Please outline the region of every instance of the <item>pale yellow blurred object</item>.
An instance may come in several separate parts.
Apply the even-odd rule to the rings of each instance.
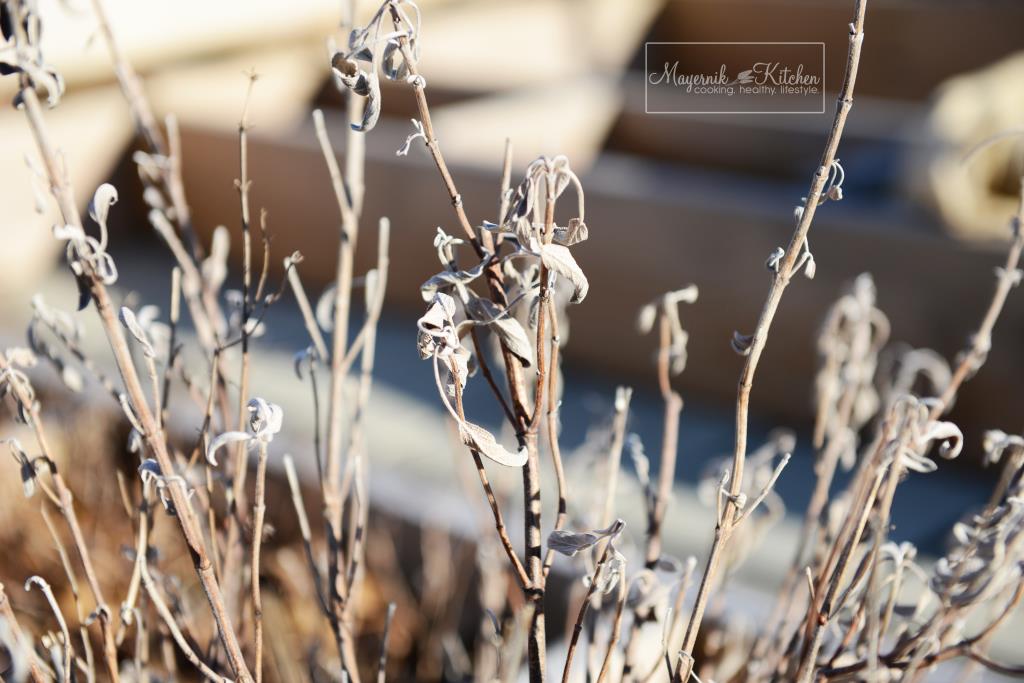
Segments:
[[[1018,206],[1024,154],[1024,53],[1019,53],[981,70],[953,78],[940,87],[922,124],[920,142],[911,153],[907,173],[912,192],[939,215],[952,233],[959,237],[974,240],[1006,239],[1008,233],[1007,227]],[[1006,133],[977,151],[965,160],[965,156],[979,144]]]

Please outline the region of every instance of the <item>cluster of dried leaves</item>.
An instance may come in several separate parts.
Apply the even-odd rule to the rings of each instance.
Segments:
[[[987,647],[1024,596],[1024,438],[995,431],[986,436],[987,459],[1004,471],[986,507],[954,527],[949,554],[929,569],[918,564],[914,546],[889,539],[892,500],[905,477],[926,475],[961,452],[964,436],[944,417],[961,385],[983,366],[998,313],[1021,277],[1024,211],[1014,218],[1012,246],[984,320],[953,370],[934,352],[888,346],[890,329],[869,275],[860,276],[833,306],[822,328],[814,437],[816,486],[804,518],[800,542],[770,618],[752,633],[721,616],[703,622],[708,604],[786,511],[774,490],[796,442],[782,430],[748,456],[747,429],[751,386],[782,294],[796,274],[816,272],[807,237],[817,207],[842,199],[843,168],[835,157],[850,108],[863,37],[864,1],[856,2],[847,70],[821,164],[795,213],[794,238],[768,256],[771,286],[756,329],[731,341],[744,360],[737,399],[735,452],[706,471],[698,494],[716,513],[708,558],[679,560],[663,550],[665,528],[672,494],[683,400],[671,384],[687,363],[687,338],[678,306],[697,302],[696,285],[661,295],[639,311],[638,330],[658,334],[657,379],[665,410],[658,469],[654,474],[640,436],[627,432],[632,390],[619,388],[608,424],[593,432],[565,472],[560,447],[561,362],[570,306],[585,301],[590,285],[573,249],[588,237],[582,184],[565,157],[535,159],[513,186],[511,145],[507,145],[497,221],[470,221],[432,128],[424,78],[418,71],[420,12],[410,0],[388,0],[329,62],[347,101],[351,130],[344,170],[337,164],[319,111],[313,118],[339,208],[337,279],[313,307],[299,278],[300,253],[284,258],[285,280],[269,290],[270,241],[266,213],[250,224],[246,110],[239,125],[241,290],[225,290],[230,231],[220,227],[208,249],[195,237],[182,185],[176,123],[157,126],[130,65],[122,61],[98,0],[93,3],[145,148],[134,155],[153,226],[175,259],[167,321],[155,305],[114,307],[109,289],[119,277],[108,247],[107,219],[118,192],[106,183],[95,192],[88,227],[75,206],[64,168],[47,132],[40,92],[52,108],[64,87],[39,50],[40,19],[34,1],[2,0],[0,68],[20,81],[16,106],[24,111],[39,152],[43,178],[62,217],[54,231],[80,289],[79,310],[96,307],[119,374],[110,378],[83,352],[80,319],[34,298],[28,347],[0,353],[0,390],[35,443],[7,440],[26,498],[38,497],[72,595],[62,600],[41,576],[28,576],[24,589],[38,588],[52,615],[39,638],[24,627],[0,589],[0,632],[4,680],[144,679],[345,680],[386,676],[392,620],[410,601],[395,540],[370,533],[365,416],[372,385],[375,339],[387,282],[389,225],[379,221],[376,268],[357,279],[353,268],[363,201],[361,137],[373,129],[381,113],[380,76],[410,85],[420,116],[400,155],[420,139],[435,163],[458,222],[459,237],[438,228],[432,244],[441,269],[420,287],[426,309],[418,322],[417,349],[432,366],[438,395],[474,465],[495,529],[475,541],[478,612],[459,612],[466,591],[454,567],[451,540],[424,533],[419,625],[420,649],[444,651],[444,665],[415,675],[489,681],[515,679],[523,664],[531,682],[549,678],[546,614],[557,604],[570,604],[561,679],[701,681],[916,680],[958,657],[999,672],[1024,676],[1024,667],[993,661]],[[94,380],[108,392],[128,424],[126,450],[136,461],[117,477],[123,507],[128,581],[111,580],[96,569],[97,546],[86,540],[63,464],[59,465],[30,373],[40,357],[50,362],[73,392]],[[282,456],[300,547],[262,548],[274,531],[267,523],[268,462],[286,419],[280,406],[249,394],[250,343],[263,332],[264,316],[289,287],[304,317],[310,345],[295,355],[295,372],[309,384],[316,420],[309,453],[316,466],[322,533],[314,533],[293,459]],[[516,469],[522,474],[522,551],[517,550],[487,469]],[[491,431],[468,417],[463,391],[480,374],[505,417],[503,431]],[[642,497],[647,529],[630,534],[615,509],[620,478]],[[549,579],[556,553],[582,562],[566,598]],[[171,434],[183,393],[203,418],[188,439]],[[360,283],[365,292],[363,323],[352,336],[353,293]],[[376,555],[400,570],[371,582],[367,567]],[[359,632],[370,622],[380,635],[372,662]],[[190,561],[204,601],[195,599],[180,573]],[[180,336],[182,301],[195,331],[194,343]],[[542,518],[544,494],[558,496],[553,524]],[[572,217],[562,226],[554,220],[559,202],[570,202]],[[464,639],[455,636],[466,616],[478,624]],[[253,237],[262,243],[262,268],[254,269]],[[544,487],[542,461],[549,458],[555,481]],[[833,486],[838,470],[853,471],[845,487]],[[636,479],[619,475],[627,453]],[[281,595],[313,609],[312,621]],[[266,619],[262,584],[273,586]],[[78,591],[77,571],[85,573],[88,594]],[[57,510],[67,529],[54,526],[49,510]],[[184,361],[186,348],[207,367]],[[432,634],[430,613],[444,629]],[[119,608],[104,598],[117,590]]]

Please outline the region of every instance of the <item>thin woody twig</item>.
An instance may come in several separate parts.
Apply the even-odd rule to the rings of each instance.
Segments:
[[[746,453],[749,405],[754,376],[761,356],[767,343],[768,333],[784,292],[795,273],[798,259],[804,247],[809,230],[830,174],[853,100],[853,95],[864,36],[864,18],[867,0],[856,0],[853,20],[849,36],[849,48],[844,79],[838,95],[836,111],[821,160],[812,180],[806,201],[791,239],[772,281],[771,287],[751,340],[738,386],[736,410],[736,432],[730,494],[735,497],[740,493]],[[689,656],[674,677],[675,682],[687,681],[693,666],[692,654],[716,573],[732,531],[735,505],[733,498],[727,501],[724,521],[717,524],[713,543],[683,642],[682,651]]]
[[[126,388],[130,403],[144,431],[144,436],[163,472],[174,472],[174,465],[149,406],[131,358],[125,338],[103,282],[90,270],[85,274],[92,299],[95,304]],[[182,533],[190,550],[198,576],[218,625],[218,633],[225,647],[233,670],[237,678],[246,682],[251,680],[229,617],[224,607],[223,597],[182,483],[175,481],[168,488]],[[50,141],[38,98],[32,86],[24,83],[21,91],[25,113],[45,167],[51,188],[66,224],[81,228],[81,220],[66,178],[59,170],[55,149]]]
[[[251,595],[255,633],[254,638],[254,667],[256,682],[262,682],[263,636],[263,610],[260,586],[260,568],[262,541],[266,508],[265,492],[268,449],[267,441],[260,440],[256,477],[252,526],[251,559]]]

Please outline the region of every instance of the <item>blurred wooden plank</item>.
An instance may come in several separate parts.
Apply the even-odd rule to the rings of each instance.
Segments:
[[[428,87],[435,83],[444,87],[477,92],[497,91],[565,80],[594,73],[613,74],[621,72],[632,58],[655,16],[664,5],[664,0],[575,0],[571,2],[560,0],[478,0],[471,2],[454,4],[423,13],[421,72],[428,77]]]
[[[760,116],[717,114],[653,115],[645,112],[643,72],[630,71],[623,80],[623,111],[613,127],[608,143],[610,149],[655,159],[770,176],[803,176],[820,158],[823,137],[831,124],[835,98],[831,93],[826,95],[826,115],[768,115]],[[857,96],[857,116],[850,118],[843,139],[842,157],[845,161],[855,156],[898,159],[915,140],[914,130],[926,110],[925,106],[916,102]]]
[[[443,150],[450,162],[489,167],[503,155],[506,137],[514,141],[516,154],[522,158],[531,159],[543,155],[566,154],[578,170],[590,168],[600,151],[621,107],[622,99],[616,79],[594,76],[498,93],[433,109],[432,116],[438,137],[445,141]]]
[[[968,2],[936,2],[932,0],[903,0],[868,4],[865,26],[867,48],[862,56],[857,83],[858,98],[867,95],[905,99],[925,99],[936,86],[954,74],[975,69],[1023,48],[1019,30],[1024,23],[1024,3],[999,0],[975,0]],[[848,42],[848,27],[854,3],[848,2],[807,0],[670,0],[655,29],[653,41],[810,41],[826,43],[826,89],[834,89],[841,82]]]
[[[335,31],[341,16],[341,5],[335,0],[292,0],[286,8],[273,0],[248,0],[244,3],[183,0],[171,3],[103,0],[111,25],[126,58],[143,74],[165,68],[172,63],[213,58],[232,51],[257,48],[268,49],[300,39],[322,49],[326,37]],[[114,73],[90,3],[72,6],[60,0],[40,0],[40,13],[43,18],[42,47],[47,60],[61,72],[70,88],[114,81]],[[1,79],[0,98],[13,94],[16,83],[11,79]],[[357,3],[369,11],[369,1]],[[426,0],[428,6],[437,0]]]
[[[727,404],[732,401],[741,361],[728,344],[733,331],[751,331],[770,282],[763,263],[770,252],[789,238],[795,193],[789,186],[737,179],[679,167],[660,166],[632,158],[607,156],[584,179],[591,239],[574,250],[591,281],[591,294],[584,304],[573,308],[567,360],[643,383],[652,376],[650,340],[639,338],[632,326],[638,307],[661,292],[693,282],[701,287],[701,301],[683,312],[685,325],[691,332],[690,364],[680,381],[684,393]],[[951,239],[907,226],[912,217],[886,206],[853,200],[822,207],[811,240],[819,266],[816,280],[795,282],[779,312],[754,390],[754,411],[760,417],[788,422],[808,419],[816,361],[815,340],[820,320],[845,283],[864,270],[874,273],[881,306],[893,320],[894,338],[916,345],[930,345],[952,359],[979,321],[993,289],[992,267],[1003,261],[998,249],[964,246]],[[297,248],[307,257],[302,274],[314,290],[333,277],[338,220],[321,154],[309,129],[288,136],[252,136],[250,158],[254,205],[269,209],[278,257]],[[397,159],[393,151],[403,132],[385,128],[369,137],[364,226],[369,230],[379,215],[390,215],[393,227],[389,304],[414,312],[422,309],[418,286],[437,269],[429,247],[436,224],[454,230],[451,208],[429,159],[422,151]],[[1024,331],[1024,298],[1012,298],[994,336],[994,348],[987,366],[966,388],[954,415],[968,428],[1018,429],[1023,403],[1015,381],[1024,374],[1024,360],[1016,351]],[[237,199],[231,186],[237,158],[235,135],[228,130],[190,129],[185,131],[186,182],[199,228],[206,232],[218,222],[237,227]],[[500,163],[496,158],[491,170],[461,166],[452,169],[472,221],[495,215]],[[372,247],[364,246],[357,257],[360,271],[372,267]],[[344,138],[343,121],[331,120],[332,139],[339,145]],[[516,157],[517,173],[527,160]]]
[[[296,43],[273,49],[258,49],[229,54],[217,59],[195,63],[177,64],[154,74],[146,79],[146,89],[155,112],[160,116],[173,113],[184,124],[215,126],[229,126],[237,123],[243,107],[248,87],[247,72],[254,71],[259,77],[253,88],[248,113],[251,123],[262,128],[272,130],[294,126],[308,115],[309,105],[327,73],[327,65],[322,46]]]

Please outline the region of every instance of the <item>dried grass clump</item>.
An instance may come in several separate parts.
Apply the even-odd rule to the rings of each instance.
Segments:
[[[241,291],[225,291],[229,234],[222,227],[208,246],[196,239],[182,186],[180,145],[173,117],[160,127],[96,0],[100,25],[144,148],[134,153],[152,224],[174,258],[168,317],[153,306],[115,306],[111,288],[119,279],[105,226],[118,192],[108,184],[98,188],[84,222],[48,132],[43,105],[57,106],[64,86],[39,51],[40,17],[33,1],[3,0],[2,71],[21,83],[16,104],[24,113],[62,222],[53,228],[80,291],[79,310],[95,307],[118,371],[109,378],[84,351],[78,319],[35,298],[28,347],[0,353],[0,387],[23,431],[6,441],[13,463],[4,492],[37,501],[52,546],[22,532],[6,534],[4,574],[41,593],[16,602],[0,589],[0,666],[4,680],[142,679],[275,680],[445,679],[512,680],[523,666],[531,682],[559,676],[548,659],[549,615],[569,604],[561,679],[702,681],[918,680],[955,657],[1002,673],[1024,676],[1024,666],[993,661],[987,646],[1024,596],[1024,438],[989,432],[986,452],[1004,471],[987,507],[953,528],[954,546],[930,571],[918,565],[914,546],[889,539],[891,507],[902,479],[926,475],[962,450],[961,430],[943,418],[960,388],[984,363],[1001,308],[1020,279],[1024,194],[992,302],[954,370],[930,351],[898,350],[889,362],[879,362],[891,331],[866,274],[836,301],[822,328],[814,440],[817,480],[795,555],[771,616],[752,634],[707,607],[785,511],[774,487],[789,461],[795,438],[782,430],[748,455],[747,431],[752,386],[782,295],[798,273],[813,277],[816,266],[807,238],[818,207],[842,199],[843,170],[836,155],[850,109],[864,34],[864,0],[856,1],[846,73],[822,159],[795,214],[793,238],[769,256],[770,289],[752,334],[735,333],[732,346],[744,358],[736,402],[736,440],[732,457],[709,468],[699,492],[716,513],[708,557],[680,560],[663,552],[664,528],[688,521],[670,516],[683,399],[672,386],[688,360],[679,306],[697,301],[696,285],[658,296],[638,313],[640,333],[657,332],[657,379],[665,410],[658,471],[653,473],[640,437],[627,431],[632,390],[619,388],[608,425],[584,446],[592,453],[585,487],[572,496],[559,445],[562,352],[569,309],[587,298],[590,285],[573,248],[588,238],[583,185],[565,156],[534,159],[514,185],[512,147],[507,143],[495,222],[470,221],[431,124],[424,76],[418,72],[420,11],[410,0],[388,0],[330,61],[351,120],[344,169],[336,161],[320,111],[313,118],[339,210],[336,281],[313,306],[302,284],[298,252],[284,258],[285,278],[275,289],[270,280],[270,223],[264,211],[252,220],[245,106],[238,126]],[[420,111],[400,156],[422,140],[455,212],[457,235],[438,229],[432,240],[440,270],[420,287],[426,310],[418,321],[417,348],[433,369],[439,401],[474,465],[494,530],[468,542],[428,528],[415,533],[370,513],[365,413],[372,388],[376,335],[387,283],[389,223],[378,221],[375,269],[357,278],[354,257],[363,218],[363,139],[381,115],[381,78],[408,83]],[[249,392],[250,356],[271,308],[290,289],[302,313],[310,344],[295,357],[295,372],[309,384],[316,419],[305,456],[316,462],[317,486],[306,486],[275,438],[288,423],[279,405]],[[70,391],[94,381],[112,397],[106,423],[125,432],[68,457],[29,374],[40,357],[53,365]],[[615,508],[623,453],[631,459],[647,518],[640,548],[631,548]],[[496,466],[521,472],[523,548],[516,547],[491,477]],[[508,425],[498,432],[485,428],[462,398],[468,382],[480,374]],[[551,572],[556,553],[581,561],[580,580],[561,588]],[[191,432],[171,428],[190,408],[203,417]],[[554,521],[543,518],[542,494],[557,493]],[[353,335],[354,297],[362,286],[363,320]],[[84,409],[57,394],[46,402],[78,414]],[[195,331],[195,341],[181,341],[183,307]],[[205,367],[183,361],[185,344],[206,361]],[[832,483],[839,468],[854,472],[839,492]],[[544,458],[551,458],[554,486],[543,487]],[[283,462],[284,482],[268,475],[269,462]],[[560,203],[573,215],[563,226],[554,219]],[[83,477],[83,466],[108,476]]]

